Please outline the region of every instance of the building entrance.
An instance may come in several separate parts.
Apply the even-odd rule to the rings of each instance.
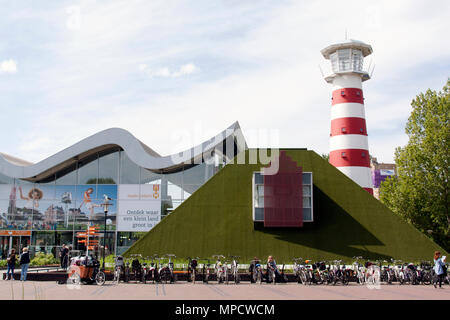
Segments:
[[[16,253],[19,255],[24,247],[29,247],[31,240],[31,231],[19,232],[15,231],[1,230],[0,233],[0,255],[1,259],[6,259],[8,255],[11,251],[11,249],[15,249]]]

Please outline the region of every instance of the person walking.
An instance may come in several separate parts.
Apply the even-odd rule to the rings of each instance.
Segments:
[[[11,249],[11,253],[9,255],[7,259],[7,275],[6,279],[9,280],[9,275],[11,271],[11,280],[14,280],[14,271],[16,260],[16,256],[15,249]]]
[[[439,287],[440,289],[442,287],[442,283],[447,272],[445,264],[442,260],[440,256],[440,252],[439,251],[435,251],[434,258],[434,264],[435,262],[434,270],[436,274],[437,278],[434,279],[433,283],[435,288],[437,288],[437,283],[439,280]]]
[[[24,249],[23,247],[23,252],[20,257],[21,275],[20,281],[26,281],[26,280],[28,269],[30,262],[30,258],[29,254],[28,249],[26,246]]]

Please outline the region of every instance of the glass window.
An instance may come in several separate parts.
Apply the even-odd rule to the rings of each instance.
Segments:
[[[40,231],[38,232],[34,232],[32,236],[32,244],[36,246],[40,246],[55,245],[56,243],[56,237],[55,232],[45,231]]]
[[[169,183],[167,186],[167,196],[171,198],[171,199],[175,199],[177,200],[182,199],[183,190],[177,185],[176,185]]]
[[[183,184],[183,171],[179,171],[179,172],[168,174],[164,174],[163,176],[168,183],[180,186],[180,188]]]
[[[0,200],[0,229],[8,229],[10,225],[10,221],[9,217],[13,215],[8,213],[11,212],[15,212],[15,205],[11,206],[11,202],[7,200]]]
[[[14,179],[5,175],[1,174],[0,175],[0,184],[12,184],[14,183]]]
[[[183,176],[182,178],[183,184],[191,185],[202,185],[212,177],[218,169],[213,164],[209,164],[203,163],[194,166],[190,168],[183,171]]]
[[[311,206],[311,198],[309,197],[303,197],[303,208],[310,208]]]
[[[363,61],[363,59],[362,54],[360,50],[353,49],[352,52],[352,56],[353,70],[356,71],[362,71]]]
[[[119,152],[115,152],[110,154],[99,157],[99,173],[98,184],[118,184],[119,156]]]
[[[264,221],[264,209],[262,208],[255,208],[255,221]]]
[[[332,67],[333,72],[337,72],[339,71],[338,64],[338,56],[337,52],[334,52],[334,53],[330,55],[330,59]]]
[[[140,174],[140,167],[130,160],[129,158],[124,151],[120,151],[120,183],[123,184],[139,184],[140,180],[139,176]]]
[[[303,173],[302,176],[302,180],[303,184],[311,184],[311,173]]]
[[[307,185],[304,185],[303,188],[303,196],[310,196],[311,194],[311,187]]]
[[[303,208],[303,220],[306,221],[312,221],[312,213],[311,208]]]
[[[264,185],[257,185],[257,196],[259,197],[263,197],[264,195]]]
[[[264,184],[264,178],[262,174],[260,173],[255,173],[255,184]]]
[[[140,183],[143,184],[160,184],[161,175],[153,172],[144,168],[140,168]]]
[[[98,172],[98,162],[97,155],[94,156],[79,162],[78,171],[78,184],[97,184]]]
[[[77,164],[71,165],[68,169],[57,173],[56,176],[56,182],[54,182],[58,185],[76,185],[77,183]]]
[[[338,52],[339,60],[339,71],[346,71],[350,70],[350,59],[351,49],[341,49],[336,52]]]

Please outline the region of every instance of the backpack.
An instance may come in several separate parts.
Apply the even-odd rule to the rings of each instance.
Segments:
[[[442,265],[442,268],[444,276],[448,275],[447,274],[447,267],[444,265]]]

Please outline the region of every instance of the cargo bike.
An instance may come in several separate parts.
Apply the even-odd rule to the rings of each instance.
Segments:
[[[82,284],[96,284],[101,286],[105,283],[106,279],[105,273],[100,269],[100,263],[95,257],[91,256],[77,256],[72,258],[69,266],[67,283],[75,285]]]

